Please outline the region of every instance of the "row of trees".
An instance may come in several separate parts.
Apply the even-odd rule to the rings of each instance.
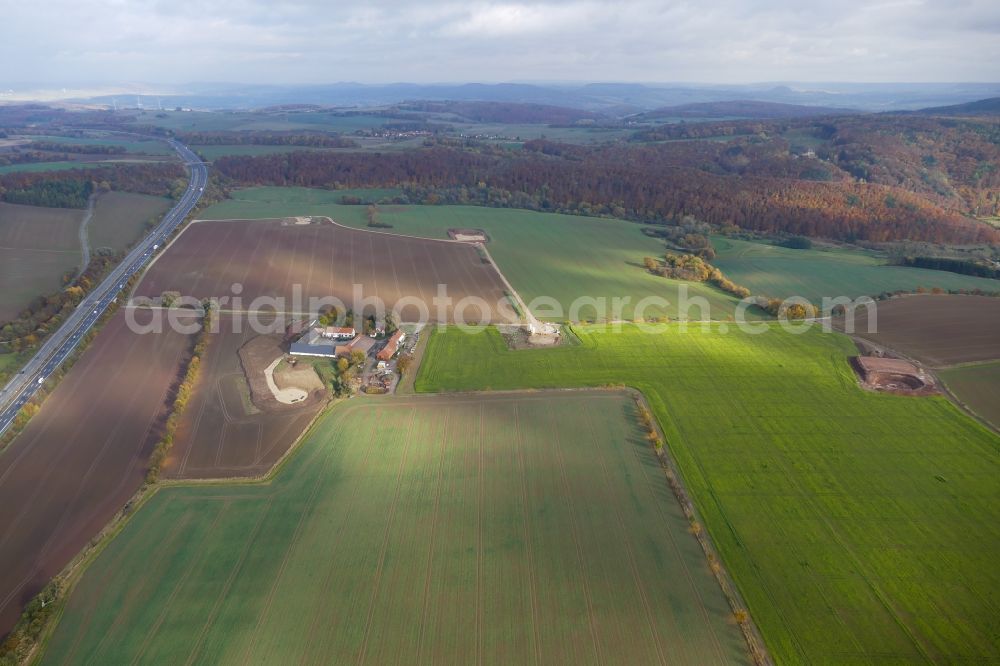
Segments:
[[[64,276],[65,288],[52,294],[37,297],[12,321],[4,323],[0,329],[0,354],[4,353],[19,352],[32,347],[50,330],[57,326],[65,315],[72,311],[84,296],[117,261],[119,256],[104,250],[98,250],[92,255],[90,263],[79,277],[74,279],[72,271]]]
[[[205,305],[202,325],[183,376],[176,390],[169,414],[164,425],[163,434],[151,453],[145,482],[152,484],[158,481],[164,463],[172,448],[180,419],[186,409],[201,371],[201,361],[209,344],[211,334],[212,308]]]
[[[84,208],[91,193],[100,190],[117,190],[162,196],[172,193],[178,181],[186,185],[185,173],[180,165],[173,163],[158,163],[138,164],[114,164],[91,169],[76,169],[54,172],[16,172],[0,175],[0,199],[7,202],[50,207]]]

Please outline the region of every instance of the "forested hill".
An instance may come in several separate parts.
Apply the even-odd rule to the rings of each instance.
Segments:
[[[927,115],[958,116],[995,116],[1000,117],[1000,97],[995,97],[962,104],[921,109],[915,113]]]
[[[781,119],[841,115],[857,113],[849,109],[749,100],[733,100],[729,101],[694,103],[664,107],[632,116],[637,120],[653,120],[667,118],[740,118],[763,119]]]
[[[1000,206],[1000,128],[995,124],[942,124],[939,120],[910,116],[910,125],[865,117],[809,122],[748,124],[718,124],[702,131],[734,131],[730,141],[671,141],[582,146],[539,140],[525,143],[519,152],[488,146],[431,145],[416,151],[387,153],[301,153],[221,158],[214,163],[219,173],[238,184],[264,184],[321,187],[406,187],[422,192],[429,202],[443,201],[610,215],[648,221],[670,222],[688,213],[712,224],[849,240],[916,240],[934,242],[1000,242],[1000,232],[973,219],[971,215],[996,215]],[[810,150],[793,144],[805,137]]]

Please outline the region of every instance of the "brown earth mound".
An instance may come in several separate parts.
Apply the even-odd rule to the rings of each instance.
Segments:
[[[933,378],[915,365],[902,359],[867,356],[858,356],[851,359],[854,368],[863,386],[871,390],[909,395],[928,395],[938,393]]]

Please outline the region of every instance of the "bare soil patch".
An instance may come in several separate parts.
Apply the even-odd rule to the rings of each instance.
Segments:
[[[902,359],[873,356],[860,356],[851,358],[851,364],[858,376],[862,386],[870,390],[905,395],[931,395],[939,393],[934,378],[916,365]]]
[[[1000,299],[982,296],[946,295],[919,295],[877,302],[877,333],[868,333],[867,313],[863,308],[858,311],[854,335],[899,352],[936,368],[970,362],[1000,359]],[[843,331],[843,321],[838,321],[834,323]]]

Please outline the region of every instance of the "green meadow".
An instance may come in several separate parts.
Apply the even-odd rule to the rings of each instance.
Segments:
[[[733,281],[750,289],[752,293],[781,298],[801,296],[817,304],[825,297],[847,296],[851,298],[862,296],[875,296],[886,291],[941,288],[945,290],[958,289],[981,289],[987,291],[1000,291],[1000,281],[961,275],[949,272],[887,265],[885,258],[874,253],[856,250],[826,248],[803,250],[785,248],[765,243],[751,242],[714,236],[712,242],[718,254],[713,263]]]
[[[1000,659],[996,618],[1000,612],[1000,571],[993,565],[1000,545],[1000,439],[941,397],[917,398],[869,393],[860,388],[846,359],[855,352],[848,337],[818,331],[793,336],[774,325],[757,335],[711,326],[671,324],[652,334],[630,325],[615,333],[601,326],[575,328],[580,344],[540,350],[510,351],[494,328],[472,336],[457,329],[437,330],[430,339],[416,383],[417,392],[591,386],[623,383],[643,391],[664,430],[687,487],[778,663],[989,663]]]

